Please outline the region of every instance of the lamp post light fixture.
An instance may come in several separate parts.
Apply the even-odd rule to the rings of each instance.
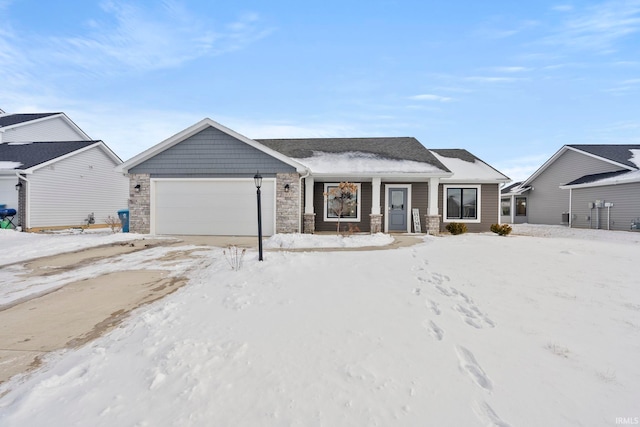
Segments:
[[[262,233],[262,229],[261,206],[261,192],[262,176],[257,172],[254,178],[255,185],[257,189],[257,203],[258,225],[258,239],[259,257],[259,261],[263,261]]]

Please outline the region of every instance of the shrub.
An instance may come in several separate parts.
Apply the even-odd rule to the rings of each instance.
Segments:
[[[223,250],[223,254],[227,260],[232,270],[237,271],[241,268],[243,259],[246,253],[246,249],[242,249],[241,252],[238,247],[233,245],[228,245],[227,250]]]
[[[446,230],[450,232],[451,234],[456,235],[465,233],[468,231],[467,228],[466,224],[462,223],[458,223],[452,222],[453,223],[449,223],[446,227]]]
[[[506,236],[511,233],[512,229],[512,227],[507,224],[492,224],[490,228],[491,231],[501,236]]]

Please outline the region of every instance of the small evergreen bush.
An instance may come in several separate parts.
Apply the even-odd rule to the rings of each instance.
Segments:
[[[491,231],[501,236],[506,236],[511,233],[512,229],[512,227],[507,224],[492,224],[490,228]]]
[[[449,223],[446,227],[446,230],[450,232],[451,234],[456,235],[465,233],[468,231],[467,228],[466,224],[462,223],[458,223],[452,222],[453,223]]]

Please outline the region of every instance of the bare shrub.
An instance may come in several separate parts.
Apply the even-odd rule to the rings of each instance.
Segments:
[[[116,233],[120,231],[121,229],[121,222],[119,218],[110,215],[105,219],[104,220],[105,224],[111,229],[112,233]]]
[[[237,271],[241,268],[244,257],[246,253],[246,249],[240,250],[237,246],[231,245],[226,248],[223,253],[232,270]]]

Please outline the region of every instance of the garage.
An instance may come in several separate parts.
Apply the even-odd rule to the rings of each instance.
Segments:
[[[253,179],[242,178],[234,179],[188,179],[159,179],[151,179],[151,234],[180,235],[213,235],[258,236],[256,187]],[[262,231],[264,236],[274,235],[275,225],[275,179],[263,179],[261,190],[262,208]]]

